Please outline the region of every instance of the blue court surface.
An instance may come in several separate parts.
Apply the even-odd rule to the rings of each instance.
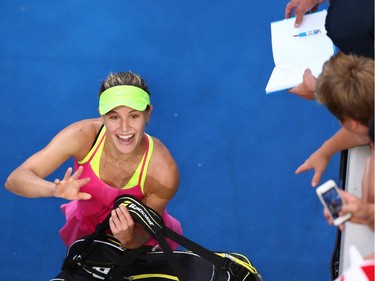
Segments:
[[[336,229],[327,225],[322,213],[322,206],[310,184],[313,172],[295,176],[294,171],[316,148],[339,128],[338,122],[324,107],[312,101],[305,101],[285,91],[266,95],[264,90],[273,66],[270,32],[270,22],[283,18],[286,1],[166,1],[129,1],[125,0],[93,1],[81,0],[47,1],[13,0],[0,3],[0,30],[2,37],[0,44],[1,121],[1,162],[0,181],[5,182],[7,175],[33,153],[45,146],[56,133],[69,124],[79,120],[98,116],[97,93],[101,82],[110,72],[131,71],[141,74],[149,84],[154,111],[147,132],[163,141],[177,160],[181,175],[180,189],[167,210],[181,221],[186,236],[212,250],[239,252],[248,256],[261,273],[265,281],[290,280],[321,281],[330,280],[330,260],[335,241]],[[58,273],[66,250],[57,231],[65,222],[58,206],[66,201],[54,198],[30,199],[17,196],[2,188],[0,192],[0,237],[1,261],[0,280],[48,280]],[[321,182],[330,178],[339,181],[339,154],[330,163]],[[48,179],[62,178],[69,162]]]

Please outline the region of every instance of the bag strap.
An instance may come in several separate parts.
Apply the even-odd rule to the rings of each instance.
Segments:
[[[92,247],[91,247],[95,240],[99,238],[104,235],[109,228],[109,220],[112,214],[109,214],[102,222],[96,226],[95,231],[91,234],[85,237],[79,247],[76,251],[78,254],[70,258],[66,257],[63,262],[62,266],[62,270],[73,270],[78,264],[84,268],[88,269],[104,279],[108,275],[97,270],[93,267],[89,265],[85,264],[85,260],[91,253]],[[150,246],[144,246],[136,249],[127,250],[126,255],[115,264],[118,266],[129,266],[133,264],[139,256],[150,250]]]
[[[134,220],[143,226],[144,229],[157,239],[161,247],[165,253],[168,261],[172,267],[173,270],[179,279],[181,281],[188,281],[190,280],[187,276],[180,263],[173,257],[173,252],[168,243],[167,243],[163,234],[163,230],[165,227],[163,220],[158,213],[153,210],[134,197],[127,195],[122,195],[116,199],[114,206],[116,208],[122,205],[126,207]]]
[[[252,271],[236,262],[230,255],[220,256],[183,236],[175,232],[168,228],[164,229],[165,236],[204,258],[220,268],[230,272],[236,280],[241,280],[258,281],[254,278],[246,279],[251,276],[249,274],[256,272],[250,272]]]
[[[189,250],[199,255],[216,266],[230,272],[235,279],[236,280],[242,280],[257,281],[262,279],[257,273],[255,269],[246,268],[244,265],[237,263],[230,255],[220,256],[213,252],[187,238],[174,231],[165,225],[160,215],[155,211],[141,202],[140,200],[128,195],[122,195],[115,200],[115,207],[122,205],[126,206],[134,220],[141,224],[145,229],[147,231],[156,238],[162,248],[166,253],[168,260],[175,270],[180,280],[187,280],[182,273],[184,272],[180,265],[173,256],[173,253],[169,246],[166,242],[165,237],[167,237]]]

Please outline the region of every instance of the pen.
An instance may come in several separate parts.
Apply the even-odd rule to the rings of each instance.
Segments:
[[[294,37],[302,37],[314,35],[321,33],[322,33],[321,29],[316,29],[314,30],[308,31],[299,33],[295,35],[292,36]]]

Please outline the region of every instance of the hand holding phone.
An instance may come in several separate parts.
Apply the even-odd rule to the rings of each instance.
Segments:
[[[329,180],[318,187],[317,186],[316,192],[321,202],[328,212],[333,222],[336,226],[341,224],[347,220],[351,217],[350,212],[342,216],[339,215],[342,207],[345,203],[342,197],[340,196],[338,188],[336,184],[333,180]]]

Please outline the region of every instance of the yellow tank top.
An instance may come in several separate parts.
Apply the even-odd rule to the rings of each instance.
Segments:
[[[122,189],[132,188],[132,187],[136,186],[139,182],[140,177],[142,177],[140,182],[142,194],[144,190],[144,185],[146,177],[146,172],[152,155],[153,149],[153,141],[152,137],[145,133],[146,141],[146,150],[144,154],[133,175],[129,181]],[[102,153],[106,137],[106,129],[104,125],[100,131],[93,146],[83,160],[76,162],[80,165],[84,164],[88,162],[96,176],[100,179],[100,160]]]

